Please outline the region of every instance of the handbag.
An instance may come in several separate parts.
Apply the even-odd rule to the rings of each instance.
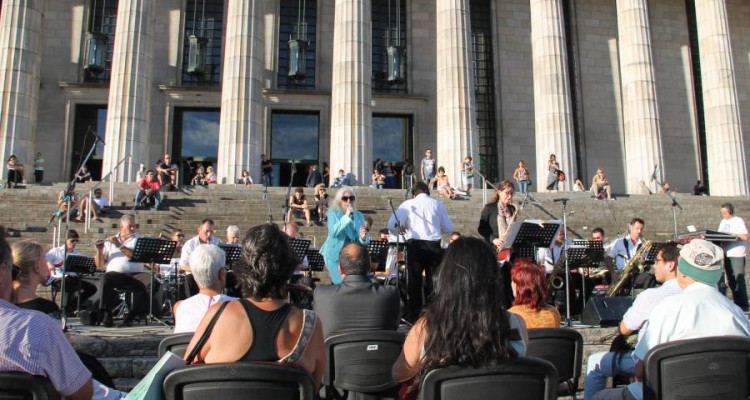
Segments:
[[[170,351],[166,352],[156,364],[140,382],[129,392],[125,398],[127,400],[160,400],[164,398],[163,385],[164,381],[169,373],[178,368],[191,364],[207,341],[219,317],[229,303],[225,301],[210,321],[206,329],[186,359],[184,360]]]

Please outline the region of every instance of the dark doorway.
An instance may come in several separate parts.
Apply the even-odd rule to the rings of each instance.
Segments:
[[[177,108],[175,111],[173,137],[172,156],[180,168],[180,180],[182,185],[190,184],[196,168],[200,165],[206,168],[210,165],[216,168],[218,153],[220,109],[216,108]]]
[[[96,144],[96,148],[93,153],[87,164],[88,169],[91,174],[93,180],[101,180],[102,176],[102,171],[103,145],[97,142],[96,135],[104,139],[105,134],[107,110],[107,105],[82,105],[78,104],[75,109],[75,119],[73,133],[73,145],[69,174],[65,179],[72,179],[73,175],[77,172],[91,148]]]
[[[413,119],[411,115],[384,114],[373,115],[373,161],[381,160],[385,163],[392,163],[395,174],[396,188],[402,188],[402,168],[406,157],[412,158],[413,152],[413,141],[412,137],[413,125]],[[415,160],[411,160],[413,165]]]

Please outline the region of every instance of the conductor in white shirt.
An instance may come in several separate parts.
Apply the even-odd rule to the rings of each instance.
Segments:
[[[402,203],[396,211],[396,216],[391,216],[388,223],[389,231],[395,234],[405,233],[412,238],[407,242],[408,262],[408,287],[407,320],[416,321],[419,317],[424,303],[422,289],[422,274],[425,274],[424,297],[428,302],[432,293],[432,276],[442,259],[443,251],[441,245],[442,235],[450,233],[453,229],[453,225],[442,202],[430,197],[427,184],[423,182],[417,182],[412,189],[413,198]]]
[[[726,256],[724,260],[725,273],[727,274],[728,285],[733,295],[734,303],[744,311],[748,311],[748,297],[745,279],[746,242],[748,238],[748,231],[743,219],[734,215],[734,206],[730,203],[726,203],[721,206],[722,221],[719,223],[718,231],[731,234],[736,235],[738,240],[723,243],[723,249]]]

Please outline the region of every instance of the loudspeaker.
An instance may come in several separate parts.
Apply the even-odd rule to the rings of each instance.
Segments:
[[[617,326],[625,313],[633,303],[633,299],[629,297],[591,297],[587,303],[582,313],[581,319],[583,324],[590,325],[613,326]]]

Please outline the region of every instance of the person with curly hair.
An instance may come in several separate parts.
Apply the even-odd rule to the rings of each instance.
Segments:
[[[226,303],[212,305],[200,323],[186,351],[186,356],[190,353],[206,330],[211,320],[216,314],[220,314],[205,344],[194,359],[193,363],[222,363],[244,361],[276,362],[295,365],[311,373],[317,389],[321,383],[325,364],[322,326],[313,311],[299,309],[287,303],[287,284],[299,263],[285,234],[274,224],[263,224],[249,229],[243,241],[241,258],[232,266],[242,284],[244,298]]]
[[[419,383],[426,373],[433,369],[448,366],[470,366],[477,367],[500,363],[525,355],[527,342],[526,328],[522,319],[505,311],[503,307],[504,296],[500,270],[497,265],[492,247],[480,238],[462,237],[452,243],[449,247],[435,277],[434,283],[433,300],[421,317],[410,330],[401,353],[391,370],[394,381],[406,382],[404,387],[408,387],[406,397],[417,392]],[[414,383],[407,383],[412,378]]]
[[[558,310],[551,305],[547,304],[548,288],[544,268],[528,259],[520,259],[513,263],[511,271],[511,285],[514,297],[513,306],[508,311],[522,317],[528,329],[541,328],[556,328],[560,327],[561,316]]]

